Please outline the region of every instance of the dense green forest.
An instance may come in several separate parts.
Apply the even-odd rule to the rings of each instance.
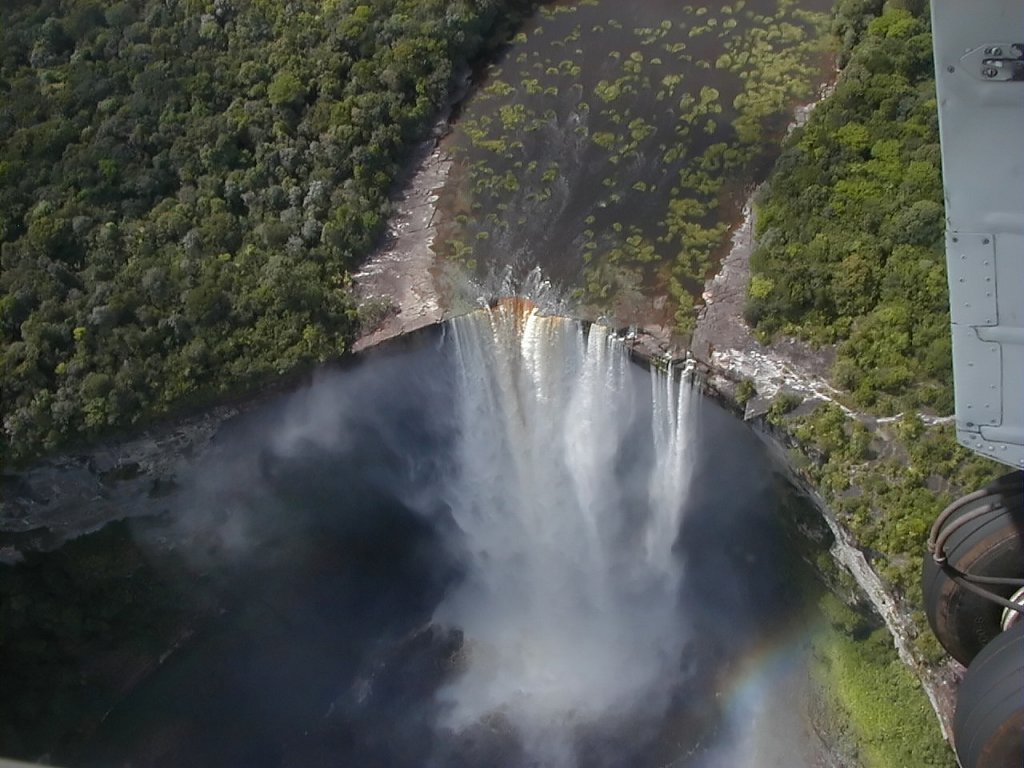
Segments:
[[[758,203],[758,245],[754,253],[747,316],[767,340],[778,333],[793,333],[818,344],[835,344],[837,358],[831,374],[844,405],[875,416],[903,412],[888,422],[850,416],[839,404],[825,404],[808,414],[785,414],[799,399],[780,397],[768,417],[794,435],[800,447],[790,458],[812,481],[879,572],[913,611],[921,604],[919,574],[929,528],[939,511],[959,494],[976,489],[1002,472],[1002,466],[958,447],[952,423],[928,423],[921,413],[949,414],[953,407],[948,299],[943,243],[944,225],[936,103],[927,5],[921,1],[842,0],[837,6],[834,29],[844,42],[841,60],[846,65],[833,94],[813,112],[806,126],[791,136]],[[918,610],[918,656],[936,663],[944,657]]]
[[[15,0],[0,7],[0,379],[2,383],[3,453],[8,461],[30,458],[78,436],[127,425],[182,403],[253,385],[272,375],[344,352],[355,334],[358,315],[349,292],[351,272],[379,236],[388,212],[388,193],[410,144],[423,135],[447,94],[454,73],[530,5],[532,0],[298,0],[292,2],[209,0],[40,0]]]
[[[747,318],[766,335],[785,330],[820,343],[838,343],[838,357],[833,373],[836,385],[851,392],[857,405],[885,413],[922,406],[944,414],[952,410],[950,337],[943,249],[943,213],[937,116],[927,8],[923,2],[890,3],[879,17],[880,0],[845,0],[837,5],[836,30],[846,42],[846,66],[833,94],[813,114],[807,125],[790,140],[759,203],[758,246],[754,254]]]

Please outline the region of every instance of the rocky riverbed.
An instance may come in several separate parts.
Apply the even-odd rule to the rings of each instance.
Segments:
[[[441,142],[432,139],[421,146],[415,159],[414,172],[409,183],[397,198],[385,243],[354,277],[362,307],[370,306],[381,314],[380,322],[372,327],[355,343],[353,350],[358,352],[395,337],[442,321],[444,316],[438,287],[434,253],[432,247],[436,232],[435,217],[438,190],[444,185],[452,162]]]
[[[457,85],[442,111],[431,135],[413,154],[406,180],[392,200],[393,211],[383,243],[355,276],[355,287],[363,313],[373,317],[370,325],[352,347],[357,353],[385,341],[440,322],[446,318],[439,265],[433,247],[436,234],[439,195],[447,180],[453,161],[444,141],[449,133],[453,112],[470,92],[470,74],[464,71],[457,79]]]

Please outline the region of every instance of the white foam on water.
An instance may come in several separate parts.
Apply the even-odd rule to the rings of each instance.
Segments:
[[[466,578],[447,595],[434,618],[465,633],[464,670],[439,694],[443,713],[440,727],[460,731],[497,716],[515,730],[527,751],[544,765],[574,765],[573,730],[624,713],[662,714],[678,674],[686,630],[677,606],[682,566],[673,550],[687,489],[693,394],[688,383],[653,370],[653,408],[639,400],[625,345],[605,327],[541,314],[530,302],[511,300],[451,321],[448,337],[457,366],[458,472],[444,492],[461,535],[458,549],[466,568]],[[638,449],[653,461],[629,461]],[[648,412],[652,421],[650,428],[637,428]],[[651,444],[637,447],[638,434]]]

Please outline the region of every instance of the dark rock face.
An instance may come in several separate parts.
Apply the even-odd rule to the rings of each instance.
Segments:
[[[97,529],[111,521],[153,513],[153,500],[171,496],[176,492],[178,474],[186,462],[200,461],[213,442],[219,427],[240,412],[240,407],[222,406],[196,417],[147,431],[132,439],[107,441],[89,449],[44,460],[21,472],[4,475],[2,481],[3,496],[0,502],[0,562],[16,559],[21,551],[52,550],[68,540]]]

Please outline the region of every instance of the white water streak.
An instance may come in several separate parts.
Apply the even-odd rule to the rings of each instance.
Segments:
[[[655,446],[656,466],[651,475],[649,488],[651,508],[660,512],[652,516],[645,542],[648,558],[654,560],[668,556],[663,545],[666,539],[674,541],[680,526],[680,507],[676,500],[682,498],[690,479],[693,462],[690,452],[697,439],[688,433],[691,427],[691,414],[698,394],[685,379],[666,374],[651,367],[652,400],[654,410],[652,424]],[[659,564],[664,568],[670,567],[668,562]]]
[[[625,348],[605,327],[541,315],[527,303],[512,301],[451,321],[451,342],[458,367],[459,475],[449,486],[446,497],[461,532],[467,577],[439,607],[437,620],[464,629],[468,661],[462,674],[441,695],[447,713],[444,725],[459,731],[495,714],[502,716],[545,765],[572,765],[572,728],[643,706],[660,715],[676,676],[685,633],[676,609],[680,569],[673,550],[685,494],[690,388],[654,373],[653,426],[638,430],[639,404]],[[635,446],[638,433],[651,444]]]

